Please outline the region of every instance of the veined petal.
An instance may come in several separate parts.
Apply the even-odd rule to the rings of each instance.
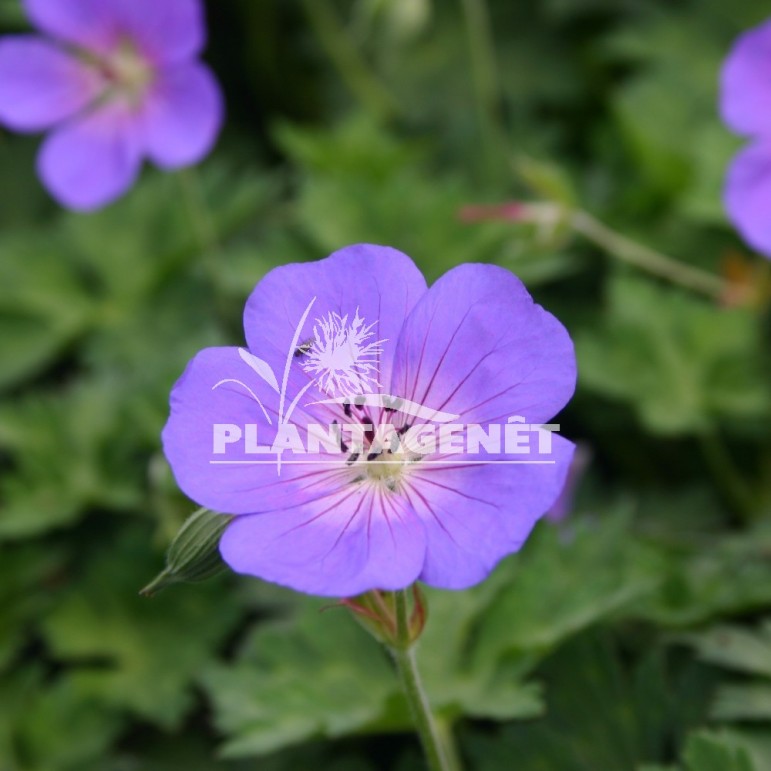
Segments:
[[[8,36],[0,39],[0,122],[16,131],[42,131],[76,114],[96,98],[100,91],[101,81],[96,72],[45,39],[30,36]]]
[[[141,148],[137,138],[136,119],[129,107],[117,102],[105,105],[60,127],[46,139],[41,149],[38,161],[39,173],[49,192],[63,205],[74,210],[87,211],[98,209],[118,198],[130,188],[137,176],[141,165]]]
[[[426,560],[420,579],[430,585],[447,589],[464,589],[484,579],[504,556],[519,550],[537,521],[555,502],[564,486],[575,448],[573,444],[558,435],[553,435],[551,453],[542,453],[535,449],[519,458],[520,462],[514,465],[510,456],[498,458],[485,465],[465,465],[460,457],[457,465],[431,467],[430,463],[416,465],[407,495],[414,510],[425,526],[427,543]]]
[[[279,476],[276,454],[257,450],[257,446],[271,449],[279,430],[279,396],[265,379],[258,376],[235,348],[210,348],[202,351],[191,361],[172,391],[170,417],[163,431],[164,451],[181,489],[196,502],[211,509],[232,515],[268,511],[294,503],[329,495],[352,477],[345,463],[348,454],[328,451],[322,454],[284,452]],[[307,436],[303,426],[313,419],[300,405],[293,414],[292,426],[298,426],[297,435],[304,450],[308,448]]]
[[[351,597],[373,589],[392,590],[405,588],[416,580],[423,565],[426,547],[425,531],[422,523],[398,496],[388,496],[365,484],[340,489],[336,494],[283,510],[236,518],[223,535],[220,546],[223,558],[234,570],[315,595],[338,597]]]
[[[725,205],[731,220],[747,243],[767,257],[771,259],[771,139],[768,141],[755,143],[738,154],[730,166],[724,194]]]
[[[576,368],[573,345],[567,332],[557,319],[534,302],[521,282],[506,269],[490,265],[461,265],[441,277],[422,298],[408,316],[398,341],[391,392],[436,410],[459,415],[459,422],[472,423],[506,422],[509,416],[523,416],[528,423],[545,423],[567,403],[575,388]]]
[[[144,139],[147,154],[161,168],[175,168],[196,163],[206,156],[214,145],[222,124],[224,109],[220,88],[210,70],[201,63],[193,62],[160,69],[147,95],[143,110]]]
[[[724,121],[737,133],[750,136],[771,136],[771,20],[766,22],[746,32],[738,38],[724,64],[721,76],[721,110]]]
[[[426,290],[425,279],[408,256],[392,248],[365,244],[359,244],[341,249],[325,259],[316,262],[286,265],[272,270],[260,281],[247,302],[244,319],[246,337],[250,350],[273,364],[282,374],[286,359],[292,355],[292,342],[298,329],[297,342],[301,344],[313,338],[314,325],[333,314],[347,318],[350,326],[358,314],[364,325],[371,325],[371,341],[383,341],[381,353],[376,356],[375,374],[380,384],[386,386],[390,382],[394,349],[404,320]],[[290,364],[291,371],[302,375],[303,359],[298,359]],[[301,328],[300,323],[310,305],[310,310]],[[315,399],[323,398],[323,394],[315,391]],[[333,396],[349,396],[345,392]]]

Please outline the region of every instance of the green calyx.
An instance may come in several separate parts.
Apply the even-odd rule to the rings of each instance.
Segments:
[[[202,507],[187,519],[173,540],[166,554],[166,568],[139,592],[142,596],[151,597],[171,585],[177,583],[188,583],[204,581],[223,571],[226,567],[219,554],[219,543],[221,536],[233,517],[216,513]]]

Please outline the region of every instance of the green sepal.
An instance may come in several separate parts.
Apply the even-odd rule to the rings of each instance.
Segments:
[[[141,595],[151,597],[174,583],[190,583],[204,581],[222,572],[227,567],[220,556],[219,543],[221,536],[234,517],[213,512],[202,507],[187,519],[173,540],[166,554],[166,567],[156,578],[140,591]]]

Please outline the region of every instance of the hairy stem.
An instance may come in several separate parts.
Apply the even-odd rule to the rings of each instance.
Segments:
[[[726,282],[718,276],[678,261],[632,240],[610,228],[584,211],[577,211],[571,216],[570,223],[573,230],[618,259],[692,290],[717,299],[723,298],[727,288]]]
[[[415,650],[410,640],[409,617],[407,590],[402,590],[395,593],[395,612],[397,628],[397,644],[392,649],[402,684],[415,721],[416,729],[422,744],[428,768],[432,771],[459,771],[457,764],[451,763],[442,739],[442,734],[431,710],[420,677],[415,656]]]

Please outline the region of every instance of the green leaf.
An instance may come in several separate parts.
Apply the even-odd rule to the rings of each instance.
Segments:
[[[418,661],[429,700],[440,718],[451,723],[465,715],[483,719],[507,720],[531,718],[542,713],[540,686],[524,681],[539,660],[561,642],[583,629],[628,607],[657,586],[659,563],[637,548],[619,549],[617,544],[626,527],[622,516],[599,532],[583,530],[573,543],[562,543],[556,530],[542,526],[520,556],[505,561],[485,583],[463,593],[426,589],[429,621],[418,645]],[[234,666],[214,666],[204,674],[204,682],[215,703],[220,727],[230,738],[224,748],[228,757],[264,753],[319,736],[333,737],[362,732],[407,730],[412,722],[391,665],[381,648],[340,609],[320,614],[320,603],[302,599],[292,617],[258,626]]]
[[[684,757],[688,771],[757,771],[746,751],[721,736],[704,732],[691,736],[686,746]]]
[[[543,656],[569,637],[604,619],[624,611],[652,594],[660,584],[662,563],[657,555],[636,543],[629,533],[627,518],[622,508],[597,526],[581,522],[570,541],[564,543],[557,529],[541,525],[525,545],[521,553],[508,561],[511,570],[509,580],[485,613],[481,623],[476,654],[482,658],[516,654]]]
[[[31,637],[34,621],[52,604],[49,593],[40,591],[41,587],[51,585],[62,565],[63,557],[61,547],[41,548],[37,545],[26,544],[4,552],[0,568],[0,674],[10,667],[14,658]]]
[[[724,685],[718,689],[711,711],[711,717],[717,721],[771,721],[771,684],[754,683],[746,685]]]
[[[771,600],[771,566],[767,557],[770,540],[768,528],[757,527],[738,537],[728,537],[723,534],[685,534],[682,546],[671,551],[661,591],[643,604],[642,615],[660,625],[682,628],[707,623],[723,615],[753,612],[765,612]],[[671,504],[661,512],[671,512],[672,517],[682,510]]]
[[[717,108],[718,72],[731,40],[731,35],[720,11],[685,17],[681,11],[665,13],[652,7],[646,18],[637,19],[608,38],[608,47],[616,55],[644,66],[638,67],[637,75],[624,80],[613,101],[613,110],[623,138],[636,158],[639,169],[649,187],[676,199],[682,212],[694,219],[709,223],[724,223],[722,188],[728,163],[741,142],[720,124]],[[742,28],[737,26],[734,35]]]
[[[669,435],[707,431],[720,422],[735,430],[735,423],[762,420],[769,415],[769,395],[761,368],[762,357],[758,319],[746,309],[718,309],[706,302],[675,289],[666,289],[640,278],[617,276],[610,282],[608,300],[602,323],[593,330],[579,333],[576,344],[582,386],[607,396],[628,401],[639,414],[641,421],[652,433]]]
[[[70,524],[77,520],[89,506],[124,509],[141,504],[142,494],[136,467],[131,463],[132,445],[121,438],[129,425],[122,396],[124,385],[114,380],[89,381],[84,379],[62,394],[47,398],[32,397],[0,411],[0,446],[15,451],[19,467],[0,484],[5,503],[0,515],[0,539],[27,538],[48,530]]]
[[[297,610],[288,618],[258,625],[234,664],[209,667],[202,680],[214,700],[219,728],[230,737],[222,751],[229,757],[265,754],[286,746],[322,736],[332,738],[364,732],[409,731],[413,723],[389,656],[341,607],[320,613],[324,607],[318,600],[297,600]],[[464,714],[501,719],[533,717],[541,711],[539,688],[522,683],[520,666],[511,666],[502,661],[489,661],[483,666],[474,665],[467,650],[472,645],[478,617],[492,597],[491,588],[499,583],[495,582],[463,594],[427,591],[430,621],[418,648],[418,659],[431,707],[445,720],[452,721]]]
[[[7,677],[0,688],[0,766],[6,771],[79,771],[92,768],[91,764],[100,758],[116,737],[122,726],[120,717],[87,697],[66,674],[51,683],[45,681],[39,667],[32,667]]]
[[[69,585],[52,613],[45,620],[43,626],[46,640],[56,658],[68,663],[71,680],[81,692],[97,702],[113,709],[126,710],[167,728],[176,728],[193,704],[192,683],[230,632],[238,618],[238,606],[224,595],[218,582],[199,586],[192,592],[180,591],[151,600],[139,597],[136,590],[151,567],[146,554],[146,532],[141,530],[131,535],[124,533],[120,544],[106,543],[100,555],[88,563],[83,576]]]
[[[567,255],[551,264],[545,274],[534,251],[514,249],[511,222],[487,222],[463,223],[458,215],[463,205],[476,202],[480,195],[457,174],[439,173],[431,167],[425,145],[403,141],[368,119],[356,115],[328,131],[306,130],[284,124],[277,129],[278,140],[300,168],[301,182],[297,204],[297,225],[305,240],[314,243],[313,257],[328,254],[346,244],[361,242],[389,244],[409,254],[431,279],[462,262],[501,262],[527,277],[550,279],[570,272],[575,265]]]
[[[701,658],[710,663],[736,671],[771,678],[771,620],[767,620],[755,630],[743,627],[723,625],[716,626],[704,632],[691,634],[683,638],[693,645]]]
[[[229,666],[210,666],[202,679],[215,701],[219,728],[232,736],[224,747],[225,756],[262,754],[318,736],[337,736],[360,731],[380,718],[388,702],[396,693],[393,673],[385,654],[353,621],[342,608],[321,613],[322,604],[306,601],[292,620],[275,621],[258,627],[245,645],[238,662]]]
[[[74,272],[66,248],[52,245],[59,240],[56,236],[50,240],[41,235],[11,233],[0,236],[0,254],[4,255],[0,263],[0,391],[13,386],[38,373],[55,361],[75,340],[87,330],[92,320],[93,304]]]
[[[705,698],[709,691],[710,679],[704,668],[688,663],[670,663],[665,654],[643,641],[636,649],[626,641],[621,643],[611,635],[594,632],[579,635],[547,658],[538,669],[538,675],[549,683],[546,715],[540,719],[523,724],[505,724],[494,730],[472,731],[463,745],[475,771],[508,771],[515,756],[517,771],[593,771],[597,769],[633,769],[645,763],[668,762],[673,744],[677,747],[683,735],[704,720]]]

